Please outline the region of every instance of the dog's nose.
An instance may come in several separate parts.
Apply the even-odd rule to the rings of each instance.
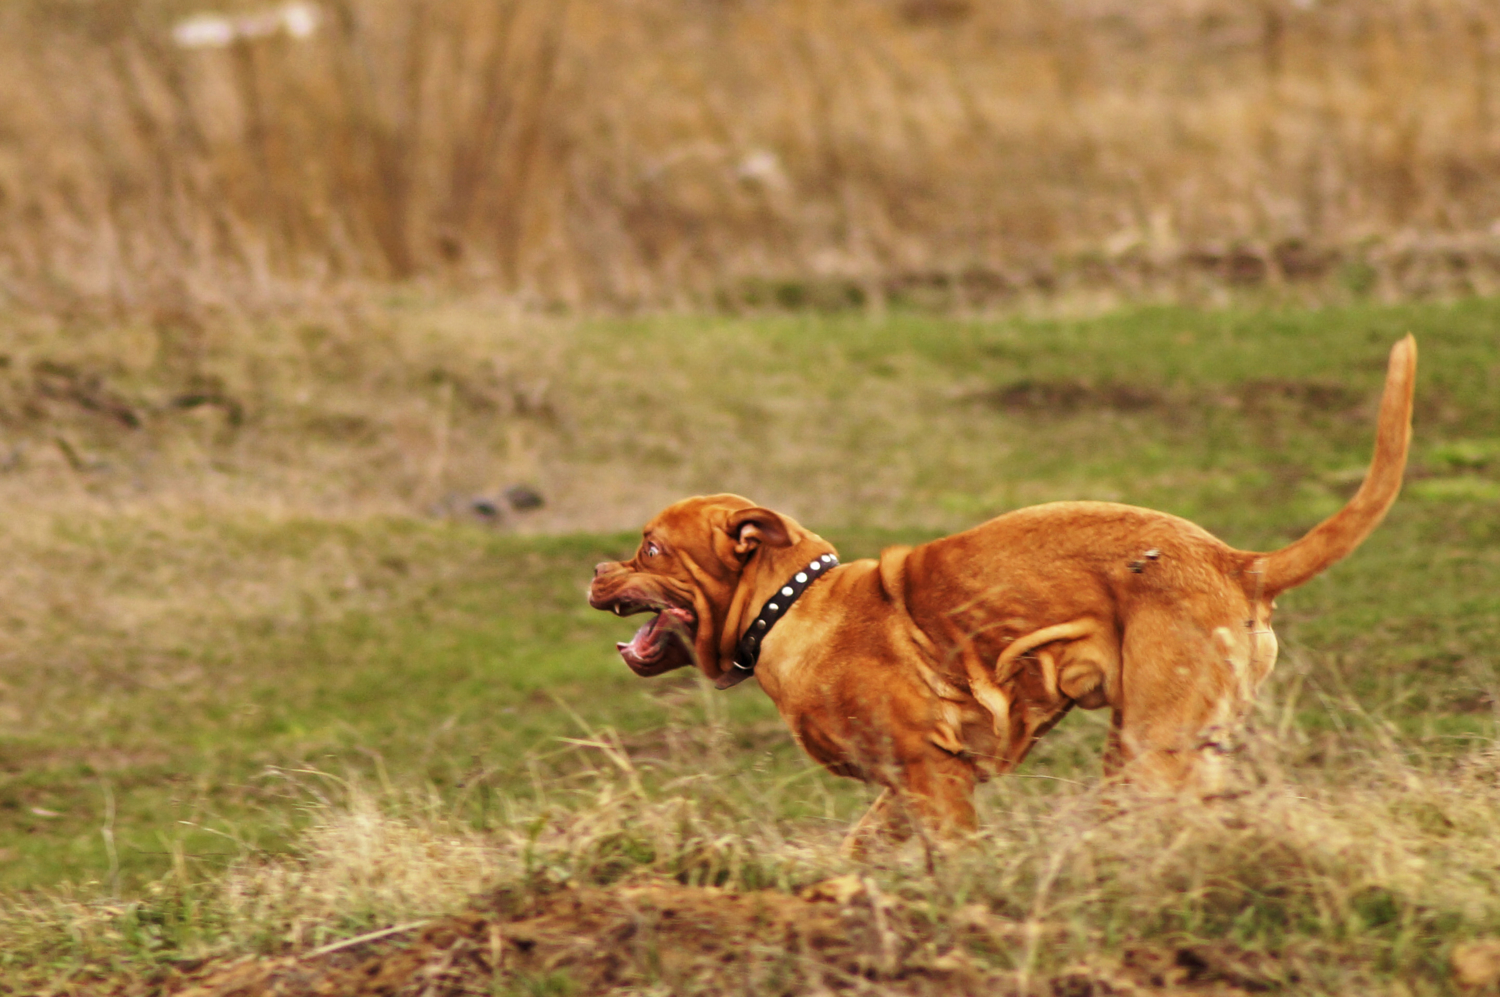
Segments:
[[[614,562],[600,562],[595,566],[594,576],[599,577],[613,566]]]

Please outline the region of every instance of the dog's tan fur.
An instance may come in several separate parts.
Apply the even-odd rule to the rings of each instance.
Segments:
[[[1035,743],[1073,707],[1112,709],[1105,772],[1149,788],[1213,790],[1221,749],[1274,665],[1278,648],[1270,624],[1274,598],[1344,558],[1376,527],[1399,492],[1409,443],[1416,349],[1410,336],[1393,347],[1379,415],[1374,459],[1362,487],[1344,508],[1287,548],[1266,554],[1234,550],[1190,522],[1162,513],[1113,503],[1063,502],[1017,510],[957,535],[840,566],[811,586],[767,635],[755,675],[807,753],[833,772],[881,784],[886,791],[850,836],[855,849],[876,834],[906,835],[908,810],[935,832],[962,832],[975,827],[974,784],[1016,767]],[[833,546],[790,519],[733,494],[678,501],[653,519],[633,560],[598,565],[590,605],[622,614],[666,609],[621,651],[636,673],[649,676],[694,662],[723,688],[745,675],[732,667],[736,645],[762,606],[787,579]]]

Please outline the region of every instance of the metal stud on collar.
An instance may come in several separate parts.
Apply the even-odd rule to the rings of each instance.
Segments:
[[[757,664],[762,644],[766,635],[775,623],[806,589],[829,569],[838,565],[837,555],[825,554],[810,563],[805,571],[798,571],[788,583],[778,590],[776,602],[768,600],[737,645],[734,663],[735,669],[744,672],[753,672]]]

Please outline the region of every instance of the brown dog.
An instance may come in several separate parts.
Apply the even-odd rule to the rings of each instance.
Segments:
[[[698,496],[671,505],[648,524],[634,559],[597,566],[589,604],[621,615],[656,614],[620,652],[634,672],[647,677],[694,663],[722,689],[755,674],[805,750],[830,771],[883,785],[886,791],[850,835],[854,851],[874,834],[909,835],[908,809],[935,832],[962,832],[975,827],[974,784],[1016,767],[1037,740],[1075,706],[1113,710],[1105,771],[1149,788],[1213,790],[1225,735],[1231,733],[1276,661],[1277,643],[1269,624],[1275,596],[1313,577],[1355,549],[1382,519],[1400,489],[1409,441],[1416,349],[1410,335],[1393,348],[1379,414],[1375,455],[1361,488],[1344,508],[1289,546],[1269,554],[1236,551],[1188,521],[1163,513],[1107,502],[1060,502],[1018,510],[953,536],[838,567],[830,544],[790,519],[735,495]]]

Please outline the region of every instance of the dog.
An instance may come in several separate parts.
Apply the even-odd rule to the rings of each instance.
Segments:
[[[654,614],[618,652],[637,675],[649,677],[694,664],[722,690],[755,675],[806,753],[833,773],[877,784],[885,789],[845,842],[856,855],[878,840],[904,840],[916,831],[951,837],[975,830],[974,786],[1019,765],[1035,743],[1073,708],[1112,710],[1104,762],[1106,776],[1150,791],[1214,793],[1225,747],[1277,659],[1277,641],[1270,624],[1275,596],[1306,582],[1354,550],[1380,522],[1400,491],[1409,444],[1417,345],[1410,335],[1391,349],[1371,465],[1360,488],[1344,507],[1289,546],[1268,554],[1235,550],[1191,522],[1165,513],[1114,503],[1073,500],[1023,508],[952,536],[841,565],[832,545],[790,518],[730,493],[675,502],[649,522],[634,558],[597,565],[589,605],[622,616]]]

